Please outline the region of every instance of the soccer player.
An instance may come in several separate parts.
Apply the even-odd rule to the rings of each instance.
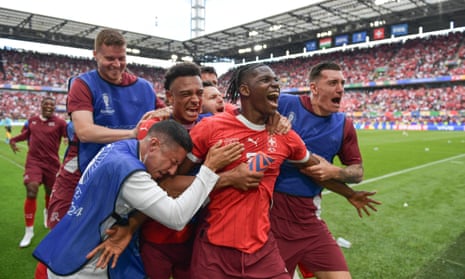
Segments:
[[[325,222],[320,218],[322,191],[322,181],[335,180],[347,183],[359,183],[363,177],[362,159],[355,130],[351,120],[346,118],[344,114],[338,112],[344,91],[344,78],[341,68],[337,64],[330,62],[322,62],[312,68],[310,74],[310,85],[311,95],[295,95],[281,94],[278,109],[281,114],[288,117],[292,124],[293,128],[303,139],[308,149],[313,151],[320,163],[310,167],[303,171],[288,163],[283,164],[276,182],[273,206],[270,211],[272,229],[288,271],[293,274],[297,264],[301,267],[302,274],[308,278],[312,272],[317,278],[351,278],[349,271],[342,252],[333,238]],[[351,192],[347,191],[341,194],[356,206],[360,217],[362,208],[369,216],[368,208],[377,211],[373,205],[380,203],[369,198],[368,207],[357,206],[352,198],[353,193],[371,195],[375,194],[361,191]],[[339,167],[332,164],[335,155],[340,158],[345,167]]]
[[[48,267],[48,278],[146,278],[134,238],[133,245],[118,258],[121,264],[111,269],[96,268],[98,255],[89,260],[85,257],[105,236],[105,232],[115,224],[123,224],[130,222],[129,217],[137,210],[174,229],[182,229],[201,205],[220,177],[215,172],[239,157],[243,149],[242,145],[233,143],[222,147],[220,142],[211,148],[206,159],[191,186],[176,199],[169,198],[166,192],[158,186],[155,180],[166,174],[174,175],[178,167],[192,147],[192,143],[188,133],[182,125],[172,120],[165,120],[152,125],[146,136],[140,140],[132,139],[119,141],[106,145],[88,165],[77,186],[69,211],[57,225],[44,239],[32,254]]]
[[[190,278],[189,267],[192,248],[192,233],[194,229],[193,223],[189,223],[183,230],[177,231],[167,227],[158,221],[149,219],[145,222],[141,229],[141,245],[140,243],[141,254],[147,274],[150,278],[167,279],[171,278],[184,279]],[[182,124],[188,132],[200,121],[200,113],[202,105],[202,97],[203,91],[200,68],[195,64],[186,62],[177,64],[168,69],[165,75],[164,85],[166,97],[171,107],[172,112],[168,117]],[[170,194],[174,196],[180,195],[176,191],[172,189]]]
[[[225,111],[230,113],[237,114],[239,110],[239,106],[224,101],[223,97],[224,93],[219,91],[218,90],[218,76],[216,71],[214,67],[210,66],[201,66],[201,78],[204,85],[204,92],[202,110],[202,114],[209,115]]]
[[[127,68],[126,55],[127,44],[125,39],[117,30],[109,29],[104,29],[97,34],[95,41],[93,54],[97,64],[97,68],[73,78],[67,99],[67,109],[73,123],[74,137],[71,141],[54,186],[49,208],[48,224],[52,229],[65,214],[69,208],[74,191],[82,172],[93,157],[104,144],[124,139],[136,138],[138,130],[136,126],[146,113],[164,105],[156,96],[151,83],[130,73]]]
[[[6,133],[6,138],[5,140],[7,144],[8,144],[12,136],[11,134],[12,130],[12,122],[11,118],[7,115],[6,115],[3,121]]]
[[[205,158],[206,150],[214,145],[215,141],[220,140],[224,143],[235,142],[243,143],[246,150],[241,154],[241,158],[223,169],[226,173],[244,165],[258,153],[263,153],[261,165],[268,164],[267,168],[257,172],[263,175],[256,189],[245,191],[236,186],[241,183],[246,186],[256,185],[257,181],[244,176],[239,179],[224,179],[223,184],[235,186],[214,190],[209,197],[209,202],[201,214],[200,223],[194,244],[191,267],[191,278],[290,278],[270,230],[269,211],[275,180],[279,171],[279,165],[288,158],[303,167],[319,163],[307,150],[304,143],[294,131],[283,134],[272,134],[267,131],[265,125],[268,119],[276,114],[277,104],[280,89],[277,77],[269,67],[263,64],[253,64],[239,68],[231,79],[228,94],[235,96],[239,93],[243,107],[240,115],[224,113],[205,118],[194,126],[191,131],[194,144],[194,149],[182,166],[181,173],[186,173],[195,163],[199,163]],[[363,208],[368,201],[367,195],[356,195],[350,187],[337,181],[329,180],[322,183],[328,188],[347,191]],[[103,267],[114,254],[117,256],[122,246],[115,245],[115,238],[110,242],[105,241]]]
[[[164,278],[169,279],[169,277],[186,279],[190,277],[192,273],[189,270],[192,248],[192,240],[195,222],[190,222],[182,231],[176,231],[165,226],[155,220],[148,220],[143,225],[141,231],[141,254],[147,275],[152,278]],[[200,108],[202,104],[202,95],[203,91],[199,67],[191,63],[179,63],[170,68],[165,75],[165,83],[166,95],[170,104],[172,104],[172,114],[167,116],[180,123],[189,131],[197,124],[200,119]],[[249,187],[258,185],[258,182],[262,176],[262,174],[250,171],[246,168],[239,167],[228,173],[230,181],[236,179],[235,187],[246,187],[245,185],[241,185],[242,181],[249,181]],[[162,187],[172,196],[176,196],[184,190],[185,186],[177,188],[173,187],[171,179],[168,183],[166,178],[162,183]],[[280,127],[277,123],[269,126],[269,129],[275,129],[281,132],[288,127]],[[140,130],[145,129],[147,123],[143,123]],[[232,183],[224,182],[220,185],[229,185]],[[165,116],[160,115],[159,118],[164,118]],[[169,187],[164,186],[169,183]],[[139,135],[143,134],[142,130]],[[223,178],[226,176],[222,173]]]
[[[57,172],[60,166],[59,150],[62,138],[66,138],[66,121],[54,114],[56,105],[55,100],[51,97],[44,97],[41,102],[41,114],[38,116],[33,116],[27,120],[28,125],[20,134],[10,139],[9,145],[15,154],[20,150],[15,143],[28,140],[28,151],[25,165],[24,180],[24,184],[26,188],[26,198],[24,204],[25,234],[18,246],[22,248],[29,246],[34,235],[34,222],[37,205],[37,197],[39,186],[43,183],[45,190],[45,198],[44,221],[46,225],[47,208],[49,201],[51,190],[55,180]]]
[[[218,88],[208,81],[202,81],[203,89],[201,113],[204,115],[208,115],[210,116],[217,113],[224,112],[225,108],[225,105],[222,94],[218,89]]]
[[[209,148],[219,140],[226,142],[239,142],[244,144],[245,149],[240,159],[225,167],[225,170],[229,170],[242,163],[249,162],[257,154],[264,154],[260,165],[265,167],[261,170],[264,174],[257,189],[244,191],[231,187],[213,190],[209,197],[209,202],[203,211],[195,239],[191,266],[192,278],[290,278],[270,229],[269,210],[272,203],[274,183],[279,173],[279,167],[286,159],[302,167],[318,164],[318,160],[310,154],[301,138],[292,130],[285,134],[271,134],[265,128],[266,120],[277,112],[280,89],[277,77],[269,66],[262,64],[251,64],[238,68],[231,78],[227,94],[235,96],[239,95],[242,107],[239,115],[224,113],[205,118],[194,127],[190,133],[195,146],[182,167],[183,172],[194,164],[202,162]],[[322,182],[329,188],[342,188],[353,192],[347,185],[333,180]],[[366,195],[361,198],[362,203],[366,203]]]
[[[214,67],[210,66],[202,66],[201,69],[201,80],[210,82],[214,87],[218,86],[218,76],[216,71]]]
[[[191,274],[189,270],[192,248],[192,241],[195,222],[190,222],[182,231],[175,231],[154,220],[148,220],[143,225],[141,229],[141,242],[140,249],[147,275],[152,278],[165,279],[173,278],[186,279],[190,278]],[[201,118],[200,113],[202,105],[202,98],[205,88],[202,87],[201,74],[199,67],[192,63],[180,63],[171,67],[166,73],[164,85],[168,101],[172,106],[172,113],[169,117],[180,123],[189,131],[199,122]],[[184,187],[175,190],[171,185],[170,189],[165,188],[171,195],[176,196],[186,188]],[[243,178],[249,173],[239,173],[237,177]],[[252,174],[258,180],[260,176]],[[196,174],[195,170],[189,174]]]

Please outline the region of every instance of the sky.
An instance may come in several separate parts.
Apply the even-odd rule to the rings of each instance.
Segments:
[[[9,9],[22,11],[81,22],[151,35],[166,38],[184,41],[191,38],[191,0],[153,0],[149,1],[139,0],[115,0],[111,1],[101,0],[82,0],[73,2],[61,0],[11,0],[0,3],[0,7]],[[323,0],[293,0],[289,1],[281,0],[206,0],[205,7],[205,34],[211,33],[285,12],[316,3]],[[92,53],[88,50],[78,50],[69,48],[55,47],[47,45],[18,42],[0,38],[0,47],[7,46],[45,52],[50,52],[87,57],[91,57]],[[169,68],[169,62],[152,60],[147,63]],[[137,59],[132,62],[146,63],[144,59]]]
[[[23,11],[98,25],[147,34],[181,41],[190,39],[191,0],[153,0],[149,1],[137,0],[115,0],[111,1],[83,0],[72,2],[60,0],[13,0],[1,2],[0,7]],[[312,4],[322,0],[293,0],[289,1],[279,0],[206,0],[205,11],[205,34],[210,33],[267,17]],[[192,0],[201,2],[203,0]]]

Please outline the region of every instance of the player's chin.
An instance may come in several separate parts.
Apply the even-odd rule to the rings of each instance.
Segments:
[[[277,103],[276,105],[270,105],[268,108],[268,113],[269,115],[273,115],[276,114],[278,106],[277,107]]]
[[[199,113],[197,112],[188,111],[185,115],[185,119],[189,121],[190,122],[194,122],[198,119],[199,115]]]

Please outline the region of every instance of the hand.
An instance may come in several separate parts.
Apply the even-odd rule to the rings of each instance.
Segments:
[[[244,150],[243,144],[239,143],[240,142],[235,142],[222,146],[222,141],[219,141],[210,148],[203,164],[210,169],[215,172],[220,169],[221,169],[235,161],[239,159],[241,155]]]
[[[68,145],[69,143],[69,139],[66,137],[64,137],[62,141],[62,142],[64,145]]]
[[[109,236],[103,242],[86,255],[86,259],[90,259],[96,255],[101,251],[101,254],[96,265],[97,268],[101,268],[103,269],[107,267],[108,263],[112,260],[111,268],[115,268],[119,257],[128,245],[132,238],[132,234],[130,228],[127,226],[114,226],[105,232]]]
[[[274,116],[269,117],[267,122],[266,125],[267,129],[270,134],[285,134],[290,131],[292,127],[291,123],[288,119],[288,118],[281,115],[277,112],[273,115]]]
[[[166,107],[150,111],[144,114],[144,115],[141,120],[147,120],[153,118],[157,118],[161,120],[165,120],[170,118],[173,111],[171,106],[168,106]]]
[[[20,150],[16,145],[16,143],[12,141],[10,141],[9,144],[14,153],[19,152]]]
[[[220,175],[222,180],[220,184],[217,184],[217,187],[232,186],[237,189],[241,190],[246,191],[252,188],[257,188],[261,179],[264,175],[264,172],[262,171],[259,172],[250,170],[246,163],[242,163],[230,171],[225,172]]]
[[[306,175],[309,176],[318,181],[326,181],[337,177],[337,173],[340,169],[336,166],[335,166],[326,160],[325,158],[318,155],[314,153],[313,152],[311,156],[315,158],[319,162],[316,164],[305,167],[300,169],[301,172]]]
[[[348,200],[357,210],[359,217],[362,218],[362,209],[369,217],[370,215],[370,211],[369,213],[368,208],[376,212],[377,210],[374,204],[378,205],[382,204],[381,202],[374,200],[370,198],[369,197],[376,194],[376,192],[356,191],[348,198]]]

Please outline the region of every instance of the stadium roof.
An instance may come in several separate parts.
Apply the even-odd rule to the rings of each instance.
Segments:
[[[121,30],[128,42],[128,49],[136,49],[140,51],[139,56],[160,59],[170,59],[173,54],[179,57],[192,56],[196,62],[216,62],[233,59],[237,62],[255,60],[256,56],[263,58],[282,56],[287,53],[301,53],[306,42],[314,40],[331,32],[331,36],[351,33],[364,30],[369,31],[376,26],[387,26],[399,23],[408,23],[409,33],[417,33],[419,25],[426,32],[449,28],[450,21],[454,21],[456,26],[465,26],[465,0],[328,0],[237,26],[184,41],[180,41]],[[6,38],[81,48],[92,49],[95,36],[104,27],[68,20],[2,8],[0,8],[0,36]],[[254,52],[255,45],[263,48],[258,52]],[[247,49],[253,51],[244,53]]]

